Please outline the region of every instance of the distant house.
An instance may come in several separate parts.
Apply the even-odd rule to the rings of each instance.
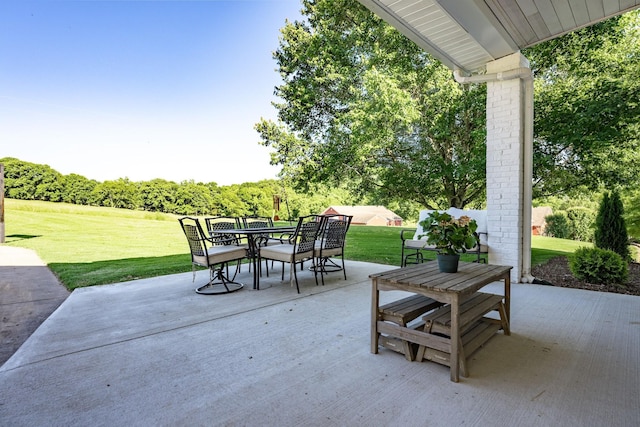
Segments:
[[[546,217],[553,214],[552,207],[533,207],[532,210],[531,224],[532,230],[532,235],[543,235],[545,230],[546,224]]]
[[[350,224],[361,225],[390,226],[402,226],[404,220],[392,211],[383,206],[331,206],[320,214],[329,214],[349,215],[354,216]]]

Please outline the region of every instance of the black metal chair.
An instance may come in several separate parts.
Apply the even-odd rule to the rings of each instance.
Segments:
[[[216,216],[214,217],[206,217],[205,219],[206,229],[213,245],[231,245],[242,246],[247,251],[245,258],[251,258],[248,245],[246,241],[243,242],[239,235],[230,233],[220,233],[216,231],[234,229],[242,227],[241,220],[239,217],[227,216]],[[238,271],[240,271],[240,266],[238,266]]]
[[[275,226],[272,218],[268,217],[262,217],[252,216],[250,217],[243,217],[242,220],[244,228],[274,228]],[[265,246],[271,243],[277,242],[278,243],[287,243],[290,237],[291,237],[291,233],[283,234],[276,236],[272,233],[266,233],[263,235],[258,236],[258,242],[260,246]]]
[[[268,217],[248,216],[250,217],[242,217],[243,228],[263,228],[274,227],[274,224],[272,218]]]
[[[243,227],[252,229],[261,228],[273,228],[274,224],[272,219],[268,217],[243,217],[242,219]],[[258,246],[264,246],[268,244],[272,237],[269,233],[266,233],[254,236],[255,241]],[[282,243],[278,238],[277,240]]]
[[[316,259],[315,267],[321,274],[322,285],[324,286],[324,274],[336,271],[343,271],[344,279],[347,280],[344,259],[344,248],[346,240],[346,235],[350,225],[353,216],[337,215],[324,215],[320,232],[314,248],[314,255]],[[339,265],[332,259],[339,256],[341,259],[341,265]]]
[[[195,281],[196,266],[208,268],[210,273],[210,279],[208,283],[196,289],[196,293],[210,295],[229,293],[242,289],[244,285],[234,281],[241,261],[246,257],[246,249],[238,245],[216,242],[206,235],[198,219],[190,217],[182,217],[179,221],[189,244],[193,271],[193,280]],[[237,261],[236,271],[231,279],[228,276],[228,262]],[[208,247],[208,243],[213,246]]]
[[[259,264],[262,259],[277,261],[290,264],[290,282],[292,287],[294,278],[298,294],[300,292],[296,269],[297,264],[303,264],[307,259],[312,261],[316,284],[318,284],[317,277],[317,270],[315,267],[314,251],[315,241],[321,225],[321,217],[317,215],[310,215],[299,218],[295,233],[291,237],[288,243],[285,243],[261,247],[259,251]],[[284,280],[284,267],[282,270],[282,280]]]
[[[215,217],[206,217],[205,220],[206,228],[213,244],[220,245],[239,245],[240,243],[237,235],[233,234],[222,234],[213,232],[216,230],[223,230],[240,228],[240,219],[237,217],[217,216]]]

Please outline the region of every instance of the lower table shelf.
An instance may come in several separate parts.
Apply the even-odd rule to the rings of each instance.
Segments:
[[[415,360],[419,361],[428,360],[451,367],[451,305],[445,305],[440,307],[429,307],[433,310],[422,317],[423,321],[408,328],[405,322],[398,324],[378,320],[379,344],[385,347],[400,353],[416,355]],[[486,343],[498,330],[503,329],[505,334],[509,335],[509,324],[506,318],[502,296],[477,292],[460,303],[460,329],[462,333],[459,349],[460,357],[459,363],[462,376],[468,376],[467,365],[467,358]],[[484,316],[493,311],[498,311],[499,319]]]
[[[462,367],[466,365],[466,360],[477,350],[482,346],[501,329],[501,325],[493,319],[483,318],[478,321],[464,333],[462,337],[461,363]],[[448,366],[450,366],[450,352],[436,349],[426,346],[419,346],[416,359],[418,361],[428,360]],[[466,377],[466,368],[462,368],[462,375]]]

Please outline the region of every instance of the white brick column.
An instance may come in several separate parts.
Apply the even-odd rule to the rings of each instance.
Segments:
[[[532,93],[527,94],[527,90],[532,91],[532,81],[518,77],[501,78],[507,72],[529,67],[527,59],[520,52],[487,64],[487,75],[496,75],[496,79],[487,81],[487,103],[486,107],[487,145],[486,165],[487,171],[487,206],[489,262],[493,264],[510,265],[514,267],[511,273],[511,281],[518,282],[524,277],[525,282],[530,272],[531,174],[531,146],[533,134],[532,117],[533,100]]]

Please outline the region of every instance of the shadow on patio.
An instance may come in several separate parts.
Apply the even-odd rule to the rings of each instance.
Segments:
[[[189,273],[76,290],[0,369],[0,424],[7,425],[330,425],[399,425],[408,426],[495,425],[585,425],[634,426],[640,424],[640,297],[533,285],[512,284],[511,337],[498,334],[469,359],[470,376],[459,383],[450,383],[448,368],[431,362],[409,362],[400,354],[382,348],[379,355],[370,354],[370,274],[394,267],[347,261],[347,282],[337,273],[329,275],[325,286],[316,287],[310,272],[301,274],[301,295],[279,278],[279,266],[269,279],[263,278],[260,292],[247,289],[226,296],[201,296],[192,290],[207,278],[207,271],[198,271],[195,285]],[[383,302],[400,297],[400,292],[382,292]],[[250,284],[250,274],[245,268],[239,279]],[[485,289],[499,293],[502,285],[493,283]]]

